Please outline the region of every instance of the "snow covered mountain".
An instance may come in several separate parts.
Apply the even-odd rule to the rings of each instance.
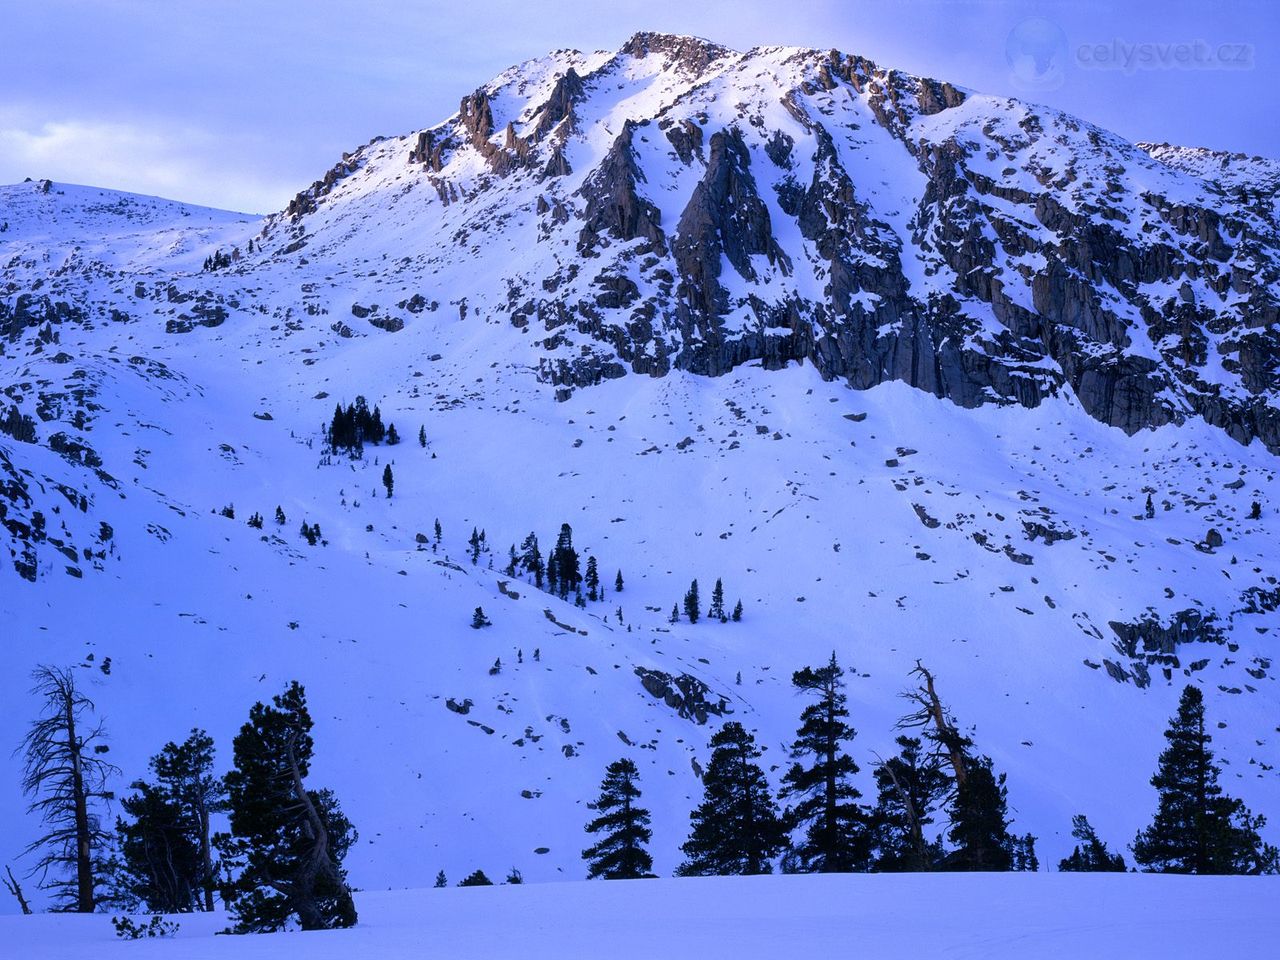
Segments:
[[[216,736],[224,758],[249,706],[296,678],[306,683],[317,725],[316,780],[334,787],[361,833],[351,872],[357,886],[425,885],[435,873],[519,867],[530,880],[579,876],[587,809],[607,762],[628,753],[641,765],[660,873],[676,865],[710,731],[728,714],[757,730],[778,766],[800,710],[790,672],[837,652],[849,676],[864,794],[875,754],[889,754],[909,669],[923,658],[961,721],[1008,776],[1017,829],[1037,834],[1045,861],[1066,852],[1071,814],[1085,811],[1113,845],[1127,842],[1155,805],[1147,783],[1181,684],[1203,685],[1230,789],[1260,812],[1280,813],[1275,655],[1280,280],[1275,161],[1133,143],[1058,112],[884,69],[859,57],[786,47],[738,53],[695,38],[640,33],[614,54],[561,51],[511,69],[469,95],[444,123],[356,149],[279,213],[261,218],[42,180],[0,189],[0,618],[7,641],[0,681],[0,736],[15,744],[34,706],[24,691],[34,663],[84,664],[127,781],[163,743],[199,724]],[[502,572],[508,547],[535,530],[547,548],[564,521],[602,568],[607,597],[580,610]],[[352,460],[322,451],[323,423],[362,394],[405,439]],[[745,609],[742,623],[667,622],[693,577],[707,597],[716,577]],[[0,769],[0,859],[11,860],[36,830],[17,790],[17,760]],[[484,529],[491,553],[468,559],[471,529]],[[299,537],[300,523],[320,524],[323,545]],[[478,605],[494,626],[469,628]]]

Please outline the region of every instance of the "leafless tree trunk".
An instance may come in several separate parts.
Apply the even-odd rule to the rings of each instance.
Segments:
[[[64,908],[75,912],[92,912],[96,906],[93,852],[106,838],[94,810],[95,805],[112,797],[106,782],[120,771],[102,757],[107,748],[102,723],[89,725],[95,705],[77,689],[71,670],[42,666],[33,673],[33,693],[43,700],[43,714],[32,724],[20,748],[25,756],[22,788],[31,799],[28,810],[40,816],[47,832],[29,845],[24,854],[40,853],[30,875],[40,873],[42,887],[55,891]],[[64,873],[74,874],[74,880],[58,875]]]
[[[30,915],[32,911],[25,897],[20,884],[14,876],[10,867],[6,865],[6,871],[7,877],[3,880],[5,888],[16,898],[20,907],[22,914],[26,915]]]
[[[918,712],[903,718],[898,727],[924,727],[933,726],[933,731],[928,736],[945,751],[953,771],[955,786],[957,791],[964,789],[967,778],[966,757],[965,751],[966,740],[952,724],[936,692],[933,674],[918,659],[912,675],[922,677],[924,685],[904,695],[920,707]]]

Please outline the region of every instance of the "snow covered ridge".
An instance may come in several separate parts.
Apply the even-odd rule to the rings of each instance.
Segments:
[[[222,770],[249,706],[300,679],[316,713],[317,780],[334,788],[363,837],[349,859],[353,884],[370,890],[517,866],[531,882],[581,876],[587,802],[608,762],[634,756],[654,818],[655,871],[674,869],[713,726],[650,691],[677,679],[755,731],[775,781],[797,719],[790,672],[838,653],[848,669],[864,797],[875,755],[890,756],[909,670],[922,657],[1008,782],[1017,831],[1036,833],[1045,863],[1068,852],[1071,815],[1082,812],[1119,848],[1150,818],[1160,737],[1182,684],[1202,686],[1228,790],[1259,812],[1280,816],[1274,636],[1280,626],[1274,421],[1275,214],[1252,179],[1245,195],[1063,115],[882,70],[855,57],[781,48],[738,53],[688,38],[638,37],[616,54],[562,51],[504,73],[443,124],[356,150],[287,211],[264,219],[44,180],[0,188],[0,738],[15,745],[32,716],[27,673],[37,662],[77,667],[108,724],[123,789],[161,745],[199,724],[215,737]],[[579,609],[503,572],[506,548],[536,530],[545,548],[567,520],[582,556],[596,555],[606,587],[621,568],[625,591]],[[401,445],[368,445],[363,459],[325,455],[322,424],[361,394],[398,428]],[[0,859],[8,863],[37,831],[16,788],[18,762],[0,749]],[[742,623],[667,621],[694,577],[744,604]],[[471,529],[484,529],[493,552],[468,562]],[[494,625],[470,629],[476,606]]]
[[[1154,956],[1179,960],[1215,955],[1248,959],[1272,956],[1280,925],[1273,908],[1276,883],[1272,878],[1063,875],[1048,877],[1017,875],[728,877],[363,893],[358,897],[362,923],[352,930],[239,937],[213,937],[226,919],[217,915],[182,915],[176,939],[132,942],[116,941],[107,916],[56,916],[0,918],[0,936],[14,955],[52,960],[141,956],[182,960],[274,958],[295,950],[314,960],[397,959],[429,955],[461,958],[515,957],[548,960],[594,955],[604,946],[619,959],[654,957],[655,950],[677,957],[728,956],[750,960],[816,952],[832,956],[874,956],[891,960],[933,956],[979,956],[992,960],[1091,956],[1104,960]]]

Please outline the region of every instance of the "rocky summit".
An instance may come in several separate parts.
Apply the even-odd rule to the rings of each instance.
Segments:
[[[208,729],[223,771],[250,706],[301,680],[315,716],[316,782],[333,786],[361,836],[350,857],[352,883],[370,890],[517,868],[533,881],[581,876],[587,809],[608,763],[634,756],[653,815],[655,870],[675,868],[715,729],[731,717],[757,733],[771,781],[781,779],[801,704],[791,674],[837,654],[846,669],[861,792],[873,798],[875,758],[892,755],[912,669],[927,663],[961,726],[1007,779],[1016,832],[1036,834],[1045,863],[1071,851],[1071,816],[1084,812],[1117,850],[1151,817],[1154,763],[1182,686],[1201,686],[1229,791],[1260,812],[1279,813],[1276,658],[1280,419],[1280,162],[1189,147],[1133,142],[1047,107],[991,96],[835,51],[774,47],[738,52],[701,39],[641,32],[614,52],[553,51],[464,94],[450,118],[349,151],[277,213],[255,216],[40,179],[0,188],[0,630],[8,663],[0,682],[0,816],[3,863],[35,836],[9,752],[35,713],[27,677],[36,664],[76,665],[112,734],[111,755],[128,783],[165,741]],[[598,561],[595,597],[553,596],[523,562],[532,530],[548,555],[565,524],[583,561]],[[723,615],[691,621],[682,602],[697,579],[704,608],[722,580]],[[360,422],[371,441],[337,443],[337,428]]]

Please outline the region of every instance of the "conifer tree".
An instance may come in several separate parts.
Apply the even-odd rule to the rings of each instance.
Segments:
[[[765,774],[755,761],[763,754],[752,734],[736,721],[729,721],[710,740],[712,755],[703,778],[704,800],[691,814],[691,834],[681,849],[687,858],[677,871],[679,876],[698,876],[736,874],[756,875],[772,872],[772,862],[788,845],[787,829],[771,793]]]
[[[419,447],[426,448],[426,439],[425,426],[420,426],[418,437]]]
[[[934,755],[922,753],[922,742],[918,739],[899,735],[896,742],[900,749],[898,755],[880,763],[874,772],[879,797],[869,819],[875,851],[874,869],[883,872],[918,872],[933,869],[943,856],[940,840],[928,838],[926,832],[948,791],[949,780]]]
[[[801,724],[790,752],[795,762],[784,777],[781,797],[795,799],[795,805],[788,809],[789,821],[804,832],[795,848],[794,864],[800,872],[850,872],[868,869],[870,854],[865,810],[857,803],[860,793],[851,780],[860,770],[845,748],[857,734],[847,722],[848,714],[842,677],[844,673],[833,652],[828,664],[818,668],[805,668],[792,675],[795,689],[814,698],[802,711]]]
[[[669,618],[669,623],[674,624],[678,622],[680,617],[678,605],[674,604]]]
[[[615,593],[623,593],[624,585],[623,577],[620,568],[617,572],[615,580]]]
[[[478,869],[458,883],[458,887],[467,887],[490,886],[494,885],[493,883],[481,869]]]
[[[171,913],[214,909],[213,896],[217,878],[211,840],[211,817],[225,809],[226,789],[222,779],[213,775],[214,743],[207,733],[197,729],[181,744],[170,742],[149,763],[156,782],[135,781],[132,785],[135,794],[121,801],[123,810],[132,820],[117,820],[122,872],[119,883],[132,899],[141,900],[153,912]]]
[[[568,523],[563,523],[552,556],[555,565],[559,594],[562,599],[578,589],[582,581],[578,555],[573,546],[572,537],[572,529]]]
[[[386,490],[386,494],[387,498],[391,498],[393,492],[394,480],[391,464],[387,463],[384,468],[382,478],[382,482]]]
[[[275,513],[275,521],[277,525],[283,525],[287,522],[287,518],[281,506],[277,505]]]
[[[443,869],[437,872],[434,884],[434,887],[438,889],[447,887],[447,878],[444,870]]]
[[[476,606],[471,623],[471,628],[476,629],[491,626],[491,621],[487,618],[481,606]]]
[[[1220,770],[1209,747],[1212,739],[1206,727],[1202,692],[1194,685],[1186,685],[1180,699],[1178,709],[1164,735],[1169,744],[1160,756],[1157,771],[1150,781],[1159,791],[1157,812],[1151,824],[1139,833],[1132,847],[1136,862],[1150,872],[1205,874],[1244,874],[1269,873],[1277,871],[1277,849],[1263,842],[1258,834],[1266,819],[1252,814],[1240,800],[1226,795],[1218,783]]]
[[[589,556],[583,582],[587,589],[587,599],[594,602],[600,599],[600,582],[597,561],[595,556]]]
[[[708,619],[719,620],[724,623],[727,619],[724,607],[724,594],[722,580],[717,578],[713,590],[711,603],[707,613]]]
[[[468,542],[471,561],[473,565],[477,565],[482,546],[479,532],[477,528],[473,526],[473,530]]]
[[[731,618],[735,622],[740,622],[743,614],[743,606],[740,598],[735,605]]]
[[[694,578],[689,589],[686,593],[683,600],[683,606],[685,614],[691,624],[695,624],[698,620],[700,616],[700,604],[698,582]]]
[[[633,879],[651,876],[652,859],[645,847],[652,837],[649,812],[635,804],[641,795],[638,783],[638,771],[632,759],[624,758],[610,764],[603,779],[599,798],[588,807],[600,814],[585,827],[588,834],[603,834],[594,845],[583,851],[582,856],[588,864],[588,879]]]
[[[1060,861],[1058,868],[1060,872],[1125,872],[1126,868],[1123,856],[1117,852],[1113,854],[1099,837],[1085,815],[1079,814],[1072,817],[1072,835],[1079,842],[1070,855]]]
[[[386,442],[389,446],[396,445],[400,442],[400,437],[393,422],[387,427],[386,438]]]
[[[44,832],[27,846],[23,854],[38,856],[30,875],[39,875],[41,888],[52,892],[57,910],[92,913],[98,901],[97,888],[102,881],[99,855],[111,839],[99,820],[101,807],[113,797],[107,783],[120,771],[105,759],[106,739],[103,723],[94,719],[95,705],[78,687],[72,670],[41,665],[33,673],[32,693],[41,701],[41,711],[23,739],[20,749],[24,760],[21,787],[30,800],[27,811],[40,819]]]
[[[331,791],[311,789],[305,783],[313,753],[312,724],[303,689],[295,680],[268,705],[257,703],[234,741],[234,768],[227,776],[231,833],[222,848],[240,872],[224,889],[239,932],[263,932],[283,929],[295,916],[303,931],[353,926],[357,915],[341,862],[357,835]]]
[[[545,569],[539,548],[537,536],[534,532],[530,532],[521,545],[520,552],[520,565],[526,573],[533,574],[535,585],[538,589],[543,589]]]

